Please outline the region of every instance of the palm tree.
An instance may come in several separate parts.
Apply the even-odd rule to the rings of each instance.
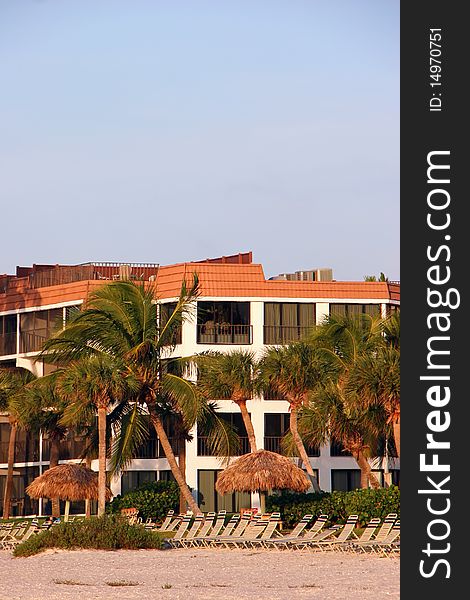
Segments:
[[[299,410],[308,402],[309,394],[325,376],[326,367],[315,347],[311,344],[302,341],[281,347],[272,347],[267,349],[258,364],[257,387],[262,391],[274,390],[286,398],[290,406],[290,431],[294,444],[311,480],[315,491],[320,491],[319,485],[310,462],[301,436],[298,431],[297,420]]]
[[[332,380],[327,380],[310,394],[310,401],[302,407],[299,417],[299,429],[305,441],[311,444],[324,444],[330,441],[338,442],[354,457],[361,471],[361,487],[366,489],[370,485],[375,488],[381,487],[371,468],[368,458],[375,455],[379,437],[383,432],[386,419],[383,408],[377,405],[372,405],[366,408],[359,401],[351,402],[351,395],[345,396],[341,384]]]
[[[15,444],[18,427],[21,426],[21,421],[15,409],[14,402],[15,396],[27,385],[34,379],[34,375],[28,370],[21,368],[13,368],[0,370],[0,411],[8,413],[10,427],[10,431],[7,460],[7,476],[5,485],[3,505],[3,518],[8,519],[10,515],[11,501],[11,497],[13,486],[13,468],[15,460]]]
[[[67,435],[67,429],[61,422],[66,404],[57,391],[55,374],[34,380],[30,384],[19,391],[12,401],[15,411],[23,425],[30,431],[38,433],[42,432],[46,434],[50,442],[50,469],[59,463],[60,455],[60,447]],[[59,499],[52,499],[52,514],[55,518],[60,516],[60,508]]]
[[[106,469],[107,445],[106,441],[107,417],[108,411],[117,404],[126,402],[131,393],[137,389],[136,382],[126,376],[123,367],[119,365],[108,356],[102,354],[89,356],[69,364],[58,379],[58,387],[63,397],[68,403],[64,411],[61,422],[68,425],[80,422],[91,421],[91,412],[96,411],[98,424],[98,516],[105,514],[106,490]]]
[[[313,392],[313,402],[316,406],[316,413],[319,418],[323,415],[324,423],[318,426],[330,428],[332,437],[342,443],[355,457],[361,469],[363,485],[367,480],[375,487],[379,485],[375,476],[368,465],[367,456],[377,444],[378,437],[386,431],[386,416],[380,405],[370,402],[364,403],[363,389],[357,380],[363,366],[373,364],[384,347],[382,320],[365,315],[354,317],[344,317],[332,315],[313,332],[310,341],[321,355],[329,371],[328,377],[324,378]]]
[[[348,383],[348,389],[356,394],[365,407],[371,406],[378,403],[385,409],[388,421],[392,426],[395,445],[398,457],[400,456],[400,317],[398,312],[382,322],[383,336],[383,344],[377,348],[376,352],[363,355],[352,371]]]
[[[254,353],[243,350],[235,350],[228,353],[215,352],[209,352],[199,355],[194,358],[198,368],[198,385],[205,395],[209,398],[232,400],[240,409],[252,453],[257,450],[255,433],[251,419],[247,409],[247,400],[252,398],[254,389],[253,375],[255,367]]]
[[[189,429],[208,411],[208,404],[198,392],[195,384],[178,375],[162,371],[163,360],[169,356],[175,340],[175,333],[185,320],[192,317],[192,307],[198,293],[198,281],[195,275],[190,288],[183,281],[180,296],[172,313],[164,323],[159,322],[155,301],[155,291],[153,287],[136,284],[130,281],[121,281],[103,285],[89,296],[85,310],[72,317],[64,329],[46,342],[42,355],[46,361],[66,363],[91,356],[108,356],[123,366],[126,375],[135,379],[138,389],[133,395],[134,403],[128,405],[127,419],[123,422],[120,435],[122,439],[120,449],[124,460],[128,460],[134,448],[133,433],[142,421],[137,416],[144,406],[156,432],[172,472],[188,505],[195,514],[201,512],[188,487],[179,467],[164,426],[163,415],[170,412],[179,414]]]

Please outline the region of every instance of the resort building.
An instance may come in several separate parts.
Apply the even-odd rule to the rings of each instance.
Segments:
[[[400,287],[398,282],[346,282],[333,280],[331,269],[300,271],[266,279],[261,265],[254,263],[250,253],[165,266],[148,264],[89,263],[75,266],[41,265],[18,267],[15,275],[0,275],[0,367],[16,366],[25,367],[40,377],[55,368],[36,360],[43,343],[60,322],[65,323],[70,312],[79,308],[96,287],[113,280],[126,279],[152,282],[156,289],[162,318],[175,304],[184,278],[189,281],[196,272],[200,282],[200,294],[193,308],[193,318],[182,325],[172,356],[187,356],[209,350],[229,351],[238,348],[250,349],[258,357],[266,347],[301,339],[315,323],[319,323],[330,314],[367,314],[385,317],[399,307]],[[219,458],[210,455],[203,435],[195,426],[191,441],[186,441],[186,478],[204,511],[224,509],[230,511],[249,506],[251,499],[246,495],[218,496],[213,489],[217,474],[223,467]],[[17,436],[13,500],[13,514],[36,514],[47,510],[46,502],[37,504],[24,495],[25,486],[49,466],[49,444],[47,438],[20,431]],[[355,460],[334,444],[307,450],[323,490],[349,490],[359,486],[359,470]],[[279,452],[281,439],[289,426],[288,402],[273,395],[249,400],[248,406],[259,447]],[[172,475],[152,428],[150,436],[126,471],[111,483],[114,494],[123,493],[149,480],[167,479]],[[242,453],[249,451],[248,441],[239,409],[231,400],[216,400],[220,411],[239,431]],[[0,415],[0,505],[3,499],[9,428],[7,415]],[[399,461],[390,455],[372,460],[373,471],[396,483],[399,478]],[[61,462],[78,460],[85,442],[71,435],[61,448]]]

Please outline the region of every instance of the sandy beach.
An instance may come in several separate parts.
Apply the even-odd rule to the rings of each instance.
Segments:
[[[14,558],[10,552],[0,551],[0,600],[99,599],[128,600],[150,598],[174,600],[181,599],[265,600],[310,599],[321,598],[325,600],[363,600],[383,598],[399,598],[399,559],[339,553],[280,552],[257,550],[211,550],[178,549],[163,551],[148,550],[132,551],[50,551],[28,558]]]

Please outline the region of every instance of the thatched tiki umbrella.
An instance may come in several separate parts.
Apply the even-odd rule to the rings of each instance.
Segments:
[[[236,460],[223,471],[218,478],[215,486],[218,493],[223,494],[239,491],[252,492],[257,490],[260,494],[260,511],[265,513],[265,497],[267,491],[277,489],[289,489],[295,491],[304,492],[309,488],[310,483],[303,470],[296,466],[286,457],[276,453],[265,450],[258,451],[243,455]]]
[[[66,500],[65,517],[66,522],[68,518],[70,506],[70,501],[81,500],[98,499],[98,474],[85,466],[71,463],[73,464],[63,464],[50,468],[41,475],[34,479],[32,483],[25,490],[31,498],[58,498]],[[111,490],[107,487],[106,492],[106,498],[109,502],[112,496]]]

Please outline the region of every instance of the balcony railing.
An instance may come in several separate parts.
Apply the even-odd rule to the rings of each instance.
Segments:
[[[84,452],[86,448],[86,440],[66,440],[61,442],[60,447],[59,456],[60,460],[69,460],[82,458]],[[50,461],[50,443],[48,439],[43,439],[43,453],[42,457],[44,461]]]
[[[161,445],[158,439],[150,439],[140,446],[135,455],[134,458],[146,459],[165,458],[165,454]],[[169,441],[174,453],[177,455],[178,453],[178,440],[175,438],[169,438]]]
[[[307,336],[312,328],[303,326],[292,326],[264,325],[264,344],[285,344],[299,340]]]
[[[66,266],[56,266],[52,268],[39,270],[34,272],[29,275],[31,288],[36,288],[60,285],[86,280],[123,280],[150,281],[154,280],[158,274],[159,265],[154,263],[128,263],[106,262],[95,262],[80,265]]]
[[[264,436],[264,449],[273,452],[284,454],[282,450],[281,443],[283,436]],[[318,446],[306,446],[307,455],[310,457],[316,457],[320,456],[320,450]]]
[[[28,442],[15,442],[15,463],[30,462],[34,462],[39,460],[39,443],[34,441]],[[7,463],[8,457],[8,451],[9,441],[2,441],[0,444],[0,463]]]
[[[8,333],[0,334],[0,356],[5,356],[9,355],[16,354],[16,332],[11,332],[13,333]]]
[[[197,325],[197,343],[204,344],[239,344],[244,345],[252,343],[252,325],[237,325],[225,323],[206,323]]]
[[[40,334],[36,332],[26,332],[24,331],[20,333],[20,352],[23,353],[40,351],[48,338],[45,331]]]
[[[204,436],[197,436],[197,456],[213,456],[215,455],[211,452],[207,442],[208,438]],[[246,454],[250,452],[250,446],[248,437],[240,436],[239,438],[240,446],[239,455]]]

